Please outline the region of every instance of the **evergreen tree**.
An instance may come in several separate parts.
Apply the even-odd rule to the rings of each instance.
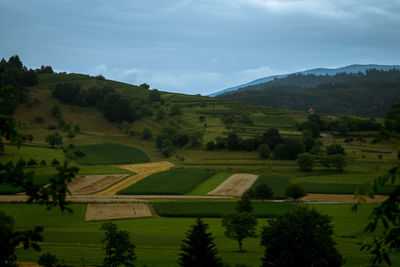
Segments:
[[[201,267],[206,267],[222,266],[221,260],[219,256],[217,255],[218,253],[216,246],[210,233],[206,232],[209,226],[203,222],[202,218],[198,218],[195,224],[187,231],[186,235],[187,239],[183,241],[181,248],[181,252],[179,255],[179,259],[177,262],[180,266]]]

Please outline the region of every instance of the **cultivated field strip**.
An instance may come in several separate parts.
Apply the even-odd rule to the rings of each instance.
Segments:
[[[83,195],[92,194],[105,189],[114,184],[121,181],[129,175],[123,174],[106,174],[104,175],[80,175],[75,178],[68,184],[68,188],[72,195],[80,194]]]
[[[232,175],[216,188],[207,194],[208,195],[219,196],[226,196],[239,197],[248,189],[249,189],[259,176],[258,175],[243,173],[238,173]]]
[[[124,204],[88,204],[86,211],[85,220],[88,221],[111,220],[117,219],[140,218],[151,217],[153,216],[149,207],[145,204],[137,204],[139,203],[131,204],[126,203]]]
[[[136,175],[127,178],[111,186],[104,190],[97,193],[97,194],[102,195],[113,195],[122,190],[126,188],[140,180],[152,174],[160,172],[165,171],[175,166],[174,164],[166,161],[162,162],[157,162],[138,164],[121,165],[117,167],[119,167],[136,173]]]

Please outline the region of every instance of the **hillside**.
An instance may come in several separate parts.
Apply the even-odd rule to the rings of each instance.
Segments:
[[[368,117],[384,117],[387,113],[389,109],[400,97],[400,71],[396,70],[383,71],[375,70],[370,70],[365,73],[351,74],[342,73],[331,76],[319,76],[311,74],[305,75],[300,74],[290,75],[282,79],[277,79],[264,84],[260,84],[243,88],[237,91],[220,95],[218,98],[222,99],[255,103],[274,108],[282,108],[298,110],[307,110],[311,107],[318,112],[341,114],[350,114]]]
[[[338,68],[317,68],[304,71],[301,71],[289,74],[276,75],[260,78],[250,82],[236,86],[224,89],[215,93],[210,94],[209,97],[214,97],[230,92],[236,91],[242,88],[246,88],[257,85],[265,84],[278,79],[280,80],[288,76],[305,75],[310,75],[310,74],[318,76],[333,76],[339,73],[345,73],[349,74],[351,73],[356,74],[360,72],[365,74],[367,70],[374,69],[387,71],[393,69],[399,69],[400,67],[399,65],[383,65],[369,64],[367,65],[355,64],[344,67]]]

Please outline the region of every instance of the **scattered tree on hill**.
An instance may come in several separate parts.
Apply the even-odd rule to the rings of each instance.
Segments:
[[[54,72],[51,66],[46,66],[42,65],[40,69],[36,69],[35,71],[39,74],[53,74]]]
[[[253,214],[245,212],[234,212],[229,215],[223,219],[222,224],[225,228],[225,235],[229,238],[236,240],[238,242],[239,250],[242,253],[243,240],[248,237],[252,237],[256,236],[256,232],[257,220]]]
[[[266,144],[262,144],[258,147],[257,152],[258,152],[261,159],[267,159],[269,156],[271,152],[271,151],[268,145]]]
[[[303,153],[298,155],[297,161],[296,161],[299,166],[299,169],[303,171],[311,171],[313,167],[314,161],[314,157],[312,154],[308,153]]]
[[[111,222],[106,222],[108,223],[103,223],[100,229],[101,230],[105,231],[105,238],[100,242],[104,244],[104,248],[106,255],[105,259],[104,257],[103,265],[107,267],[116,267],[122,265],[129,267],[134,267],[133,261],[137,259],[134,251],[135,245],[132,244],[130,240],[130,233],[122,230],[118,230],[117,225]]]
[[[305,148],[301,140],[300,140],[296,138],[287,138],[289,139],[285,139],[283,144],[279,144],[279,145],[275,147],[274,153],[276,159],[285,160],[294,160],[297,158],[298,154],[305,152]]]
[[[277,145],[283,142],[282,138],[279,133],[279,130],[275,128],[269,128],[262,136],[262,143],[267,144],[271,150],[274,150]]]
[[[327,147],[327,154],[330,155],[340,154],[341,155],[345,155],[345,151],[343,147],[339,144],[332,144]]]
[[[206,146],[207,150],[211,151],[216,149],[216,145],[214,141],[211,141],[207,142]]]
[[[327,169],[333,168],[340,172],[343,171],[344,168],[347,164],[347,160],[345,156],[340,154],[332,154],[334,155],[322,156],[320,158],[320,164],[326,168]]]
[[[62,138],[59,134],[59,133],[55,132],[57,133],[47,135],[46,138],[46,142],[50,144],[49,145],[53,148],[54,148],[58,145],[62,145]]]
[[[69,131],[67,136],[72,142],[72,139],[76,137],[75,133],[71,131]]]
[[[55,166],[60,165],[60,163],[57,159],[53,159],[51,163],[51,165]]]
[[[171,108],[170,113],[171,116],[173,116],[181,114],[181,109],[179,105],[174,104]]]
[[[40,246],[35,242],[39,242],[43,241],[41,234],[44,228],[37,226],[33,230],[19,231],[14,231],[14,222],[15,222],[13,218],[0,211],[0,229],[1,233],[0,238],[0,266],[9,267],[17,267],[16,260],[15,250],[19,245],[23,245],[24,249],[27,249],[31,247],[37,251],[40,251]]]
[[[41,160],[40,163],[41,166],[46,166],[47,164],[45,160]]]
[[[218,257],[218,252],[211,233],[207,233],[208,225],[209,224],[205,224],[201,218],[198,218],[195,224],[191,226],[189,230],[186,233],[186,240],[184,240],[180,250],[182,251],[179,255],[179,259],[177,262],[180,266],[191,267],[209,266],[212,267],[222,266],[221,260],[219,256]]]
[[[265,248],[265,253],[262,259],[262,267],[282,267],[303,266],[338,267],[343,265],[344,261],[342,257],[335,247],[335,243],[332,237],[333,233],[333,228],[329,216],[321,214],[314,209],[310,209],[306,207],[300,207],[296,210],[279,215],[276,220],[269,221],[269,225],[263,227],[261,238],[261,243]]]
[[[143,83],[139,85],[139,87],[147,90],[150,88],[150,85],[146,84],[147,83]]]
[[[154,89],[149,92],[149,101],[154,102],[159,102],[161,99],[161,92],[156,89]]]
[[[307,152],[311,150],[311,148],[315,146],[316,144],[316,138],[315,140],[311,132],[312,131],[307,130],[303,130],[302,135],[302,140],[305,147],[305,149]]]
[[[289,198],[293,198],[296,202],[299,198],[300,199],[307,195],[306,191],[305,190],[301,185],[297,184],[291,184],[291,183],[287,185],[285,189],[285,196]]]
[[[59,107],[60,106],[54,105],[51,110],[51,115],[57,119],[61,119],[62,115],[61,111]]]
[[[74,133],[80,133],[80,126],[79,125],[75,125],[74,128]]]

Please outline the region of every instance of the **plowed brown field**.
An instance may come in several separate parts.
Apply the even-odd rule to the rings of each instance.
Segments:
[[[75,178],[68,184],[68,188],[72,194],[78,194],[83,195],[92,194],[105,189],[110,186],[122,180],[129,175],[123,174],[106,174],[104,175],[80,175]]]
[[[237,173],[239,174],[234,174],[227,179],[221,184],[211,192],[207,193],[207,195],[218,196],[230,196],[239,197],[248,189],[249,189],[259,176],[258,175],[242,173]]]
[[[145,204],[138,204],[88,204],[85,217],[86,221],[112,220],[117,219],[140,218],[149,217],[153,216],[149,207]]]

